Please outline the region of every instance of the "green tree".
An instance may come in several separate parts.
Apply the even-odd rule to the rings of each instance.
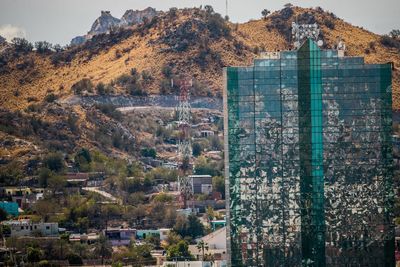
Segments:
[[[0,222],[6,220],[8,215],[8,214],[4,209],[0,208]]]
[[[213,187],[214,191],[220,192],[222,196],[223,200],[225,197],[225,180],[223,176],[214,176],[212,179]]]
[[[61,172],[64,168],[64,161],[63,157],[61,153],[50,153],[45,157],[43,161],[43,165],[52,171],[57,172]]]
[[[268,9],[264,9],[262,12],[262,15],[265,20],[267,16],[271,13]]]
[[[46,188],[47,186],[48,188],[48,182],[51,178],[53,174],[51,170],[47,168],[41,168],[39,172],[39,180],[38,178],[39,186]]]
[[[35,42],[35,46],[37,53],[41,54],[45,54],[51,52],[52,46],[53,48],[52,44],[46,41],[37,41],[39,42]]]
[[[394,29],[388,34],[393,38],[399,38],[400,36],[400,29]]]
[[[167,250],[167,260],[171,260],[182,261],[191,260],[194,258],[191,254],[188,249],[188,244],[186,241],[182,240],[175,245],[171,245]]]
[[[178,216],[175,224],[173,228],[175,232],[184,237],[188,236],[194,239],[204,234],[204,227],[203,225],[198,218],[194,214],[190,214],[188,217],[182,216]]]
[[[192,151],[193,156],[197,157],[201,155],[203,149],[202,148],[201,144],[196,142],[194,144],[193,142]]]
[[[101,257],[101,264],[103,265],[104,263],[104,259],[107,258],[111,257],[112,253],[112,247],[110,243],[106,237],[102,234],[101,233],[98,242],[96,242],[94,250],[95,254]]]
[[[33,263],[39,262],[41,258],[43,255],[43,251],[40,249],[36,247],[29,246],[27,249],[27,258],[28,262]]]
[[[209,247],[207,243],[206,243],[202,240],[198,242],[196,246],[200,253],[201,250],[202,254],[202,260],[204,260],[205,254],[205,250],[207,250],[208,252]]]
[[[17,52],[22,52],[27,53],[33,50],[33,45],[28,41],[24,38],[20,38],[16,37],[12,39],[11,42],[14,48]]]
[[[96,85],[96,90],[99,95],[104,95],[106,91],[105,88],[106,90],[105,84],[101,82]]]
[[[79,171],[87,172],[91,170],[91,166],[90,163],[92,162],[91,155],[89,150],[85,148],[81,148],[76,154],[74,158],[75,164]]]

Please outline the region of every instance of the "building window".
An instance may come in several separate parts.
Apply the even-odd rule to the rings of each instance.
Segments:
[[[46,230],[49,230],[50,228],[50,226],[46,226]]]

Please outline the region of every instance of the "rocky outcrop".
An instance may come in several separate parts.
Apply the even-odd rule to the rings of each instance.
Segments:
[[[78,37],[74,37],[71,41],[70,43],[73,47],[75,45],[79,45],[85,42],[86,41],[86,37],[84,36],[76,36]]]
[[[157,11],[153,8],[149,7],[143,10],[135,10],[135,11],[131,9],[126,11],[124,15],[122,16],[120,25],[123,26],[128,26],[142,23],[145,18],[149,19],[150,20],[157,15]]]
[[[71,45],[79,45],[90,39],[94,36],[98,34],[108,33],[112,28],[122,27],[126,27],[142,23],[146,18],[150,20],[157,15],[157,11],[153,8],[149,7],[143,10],[134,10],[130,9],[125,12],[121,19],[116,18],[111,15],[110,11],[101,11],[101,16],[96,19],[87,35],[74,37],[71,41]]]
[[[88,35],[92,36],[97,34],[106,33],[111,29],[109,28],[118,27],[120,23],[120,19],[116,18],[111,15],[110,11],[101,11],[101,16],[95,20],[95,21],[92,26],[90,32],[89,30]]]
[[[0,44],[2,44],[6,42],[6,39],[4,37],[0,36]]]

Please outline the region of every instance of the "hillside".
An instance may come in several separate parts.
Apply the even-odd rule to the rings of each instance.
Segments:
[[[348,56],[362,55],[368,63],[380,63],[393,62],[395,67],[393,83],[394,109],[400,109],[400,60],[399,47],[395,48],[382,45],[382,37],[359,27],[354,26],[319,8],[309,9],[294,7],[287,7],[270,15],[263,19],[250,21],[242,24],[229,23],[210,9],[172,9],[168,12],[159,12],[150,20],[146,19],[141,23],[112,30],[108,33],[98,33],[82,44],[64,49],[33,51],[4,43],[0,45],[0,129],[1,139],[5,140],[0,155],[1,160],[6,163],[18,158],[38,156],[49,150],[65,151],[70,154],[78,147],[96,148],[108,154],[124,158],[134,156],[142,145],[139,137],[144,135],[139,130],[111,107],[71,105],[67,100],[77,95],[121,95],[176,94],[177,90],[176,85],[171,87],[170,80],[187,74],[195,79],[192,94],[202,96],[221,97],[222,79],[222,67],[234,65],[248,65],[263,51],[285,50],[291,48],[290,36],[291,22],[295,20],[299,23],[319,23],[326,49],[336,46],[339,36],[346,42]]]
[[[71,48],[59,53],[59,59],[52,53],[41,55],[31,52],[23,56],[19,55],[10,56],[0,75],[0,101],[3,107],[20,110],[27,107],[29,99],[35,98],[40,102],[50,91],[62,98],[71,96],[71,85],[84,78],[88,78],[95,84],[102,82],[108,84],[124,73],[129,73],[132,68],[136,68],[139,73],[144,70],[151,73],[151,79],[144,89],[147,93],[158,94],[160,90],[160,84],[163,79],[162,68],[169,65],[176,74],[184,73],[193,76],[202,86],[202,91],[197,94],[206,94],[209,88],[212,94],[220,92],[222,83],[222,67],[232,65],[249,65],[260,50],[265,50],[290,49],[290,22],[297,18],[298,22],[317,22],[321,27],[326,47],[333,47],[337,42],[337,38],[341,37],[346,43],[348,56],[363,55],[368,63],[394,62],[396,69],[394,73],[394,94],[397,99],[400,84],[399,75],[400,54],[398,50],[385,47],[380,42],[380,36],[358,27],[353,26],[320,9],[307,9],[295,7],[284,9],[268,16],[266,20],[256,20],[241,24],[226,23],[215,17],[208,17],[206,11],[194,9],[179,10],[160,14],[147,23],[125,28],[119,32],[99,35],[81,46]],[[123,93],[116,85],[115,93]],[[395,110],[400,107],[396,100]],[[5,49],[4,53],[13,53]]]

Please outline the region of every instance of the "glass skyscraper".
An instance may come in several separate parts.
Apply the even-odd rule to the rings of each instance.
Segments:
[[[230,266],[394,266],[394,243],[391,133],[392,129],[391,84],[391,64],[365,64],[362,57],[346,57],[339,54],[337,50],[321,50],[310,38],[298,50],[273,53],[262,59],[256,59],[251,67],[229,67],[224,70],[225,160],[227,193],[228,249]]]

